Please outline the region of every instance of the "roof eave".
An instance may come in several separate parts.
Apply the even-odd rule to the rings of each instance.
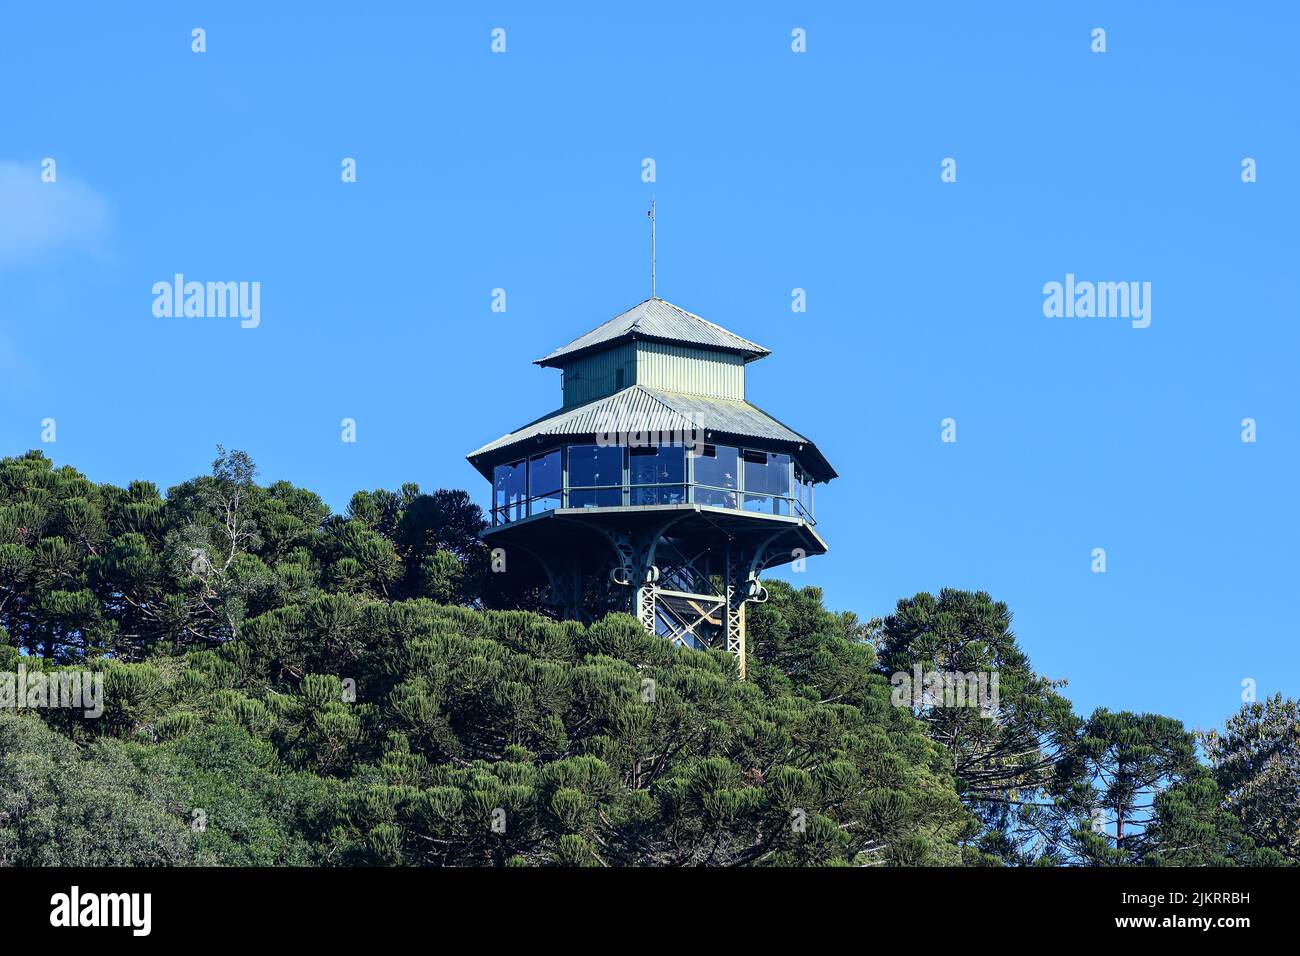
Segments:
[[[799,457],[805,469],[812,473],[815,481],[824,484],[840,476],[817,446],[813,442],[749,436],[708,428],[707,433],[709,437],[719,436],[719,442],[751,447],[760,446],[782,448]],[[577,444],[596,441],[597,433],[559,433],[537,436],[527,436],[511,443],[467,455],[466,460],[487,480],[492,481],[492,470],[495,465],[515,458],[530,444],[539,448],[555,445]]]
[[[635,331],[630,331],[617,337],[567,352],[552,353],[536,360],[532,364],[542,367],[561,367],[577,358],[619,346],[634,341],[643,341],[677,345],[684,347],[706,351],[713,351],[742,356],[745,364],[770,356],[770,350],[760,347],[758,351],[752,349],[691,342],[665,337],[641,334]]]

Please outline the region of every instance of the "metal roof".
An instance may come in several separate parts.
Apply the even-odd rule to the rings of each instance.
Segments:
[[[507,460],[511,452],[524,455],[530,450],[527,446],[555,436],[593,436],[610,433],[703,431],[741,440],[754,439],[790,446],[817,481],[828,481],[836,476],[834,469],[812,442],[748,402],[683,394],[634,385],[614,394],[574,408],[555,411],[470,453],[466,458],[489,479],[491,465]]]
[[[647,339],[691,346],[717,349],[744,355],[747,362],[769,355],[768,350],[694,314],[653,296],[533,363],[542,366],[563,365],[562,360],[625,340]]]

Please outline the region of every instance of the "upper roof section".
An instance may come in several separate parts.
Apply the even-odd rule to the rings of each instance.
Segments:
[[[533,363],[545,367],[562,367],[574,358],[628,341],[645,340],[716,350],[740,355],[745,363],[768,356],[768,350],[709,321],[657,297],[651,297]]]

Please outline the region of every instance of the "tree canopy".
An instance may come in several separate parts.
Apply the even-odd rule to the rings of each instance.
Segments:
[[[0,674],[94,673],[104,682],[102,716],[71,708],[0,708],[0,863],[27,865],[805,865],[1239,864],[1296,862],[1295,702],[1248,708],[1205,744],[1210,766],[1197,760],[1196,738],[1170,718],[1103,711],[1079,718],[1055,682],[1036,674],[1011,630],[1011,612],[985,594],[949,590],[904,599],[889,617],[868,621],[825,609],[820,590],[768,580],[769,602],[751,608],[749,680],[726,653],[677,648],[618,613],[586,626],[537,614],[532,582],[494,573],[479,537],[484,516],[463,490],[357,492],[344,515],[333,515],[317,495],[283,481],[262,486],[247,454],[220,449],[210,473],[162,492],[148,481],[100,485],[36,452],[0,461]],[[917,670],[997,673],[999,703],[988,713],[929,700],[897,702],[893,676]]]

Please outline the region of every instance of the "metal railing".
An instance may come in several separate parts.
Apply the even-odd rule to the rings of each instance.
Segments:
[[[618,506],[593,503],[601,497],[591,493],[592,503],[573,503],[574,493],[587,497],[586,493],[619,491],[621,505],[650,506],[692,503],[759,514],[796,517],[815,527],[817,522],[810,509],[797,497],[698,484],[672,483],[673,484],[605,486],[589,488],[573,488],[539,497],[515,501],[491,510],[493,526],[498,526],[561,507],[594,508]]]

